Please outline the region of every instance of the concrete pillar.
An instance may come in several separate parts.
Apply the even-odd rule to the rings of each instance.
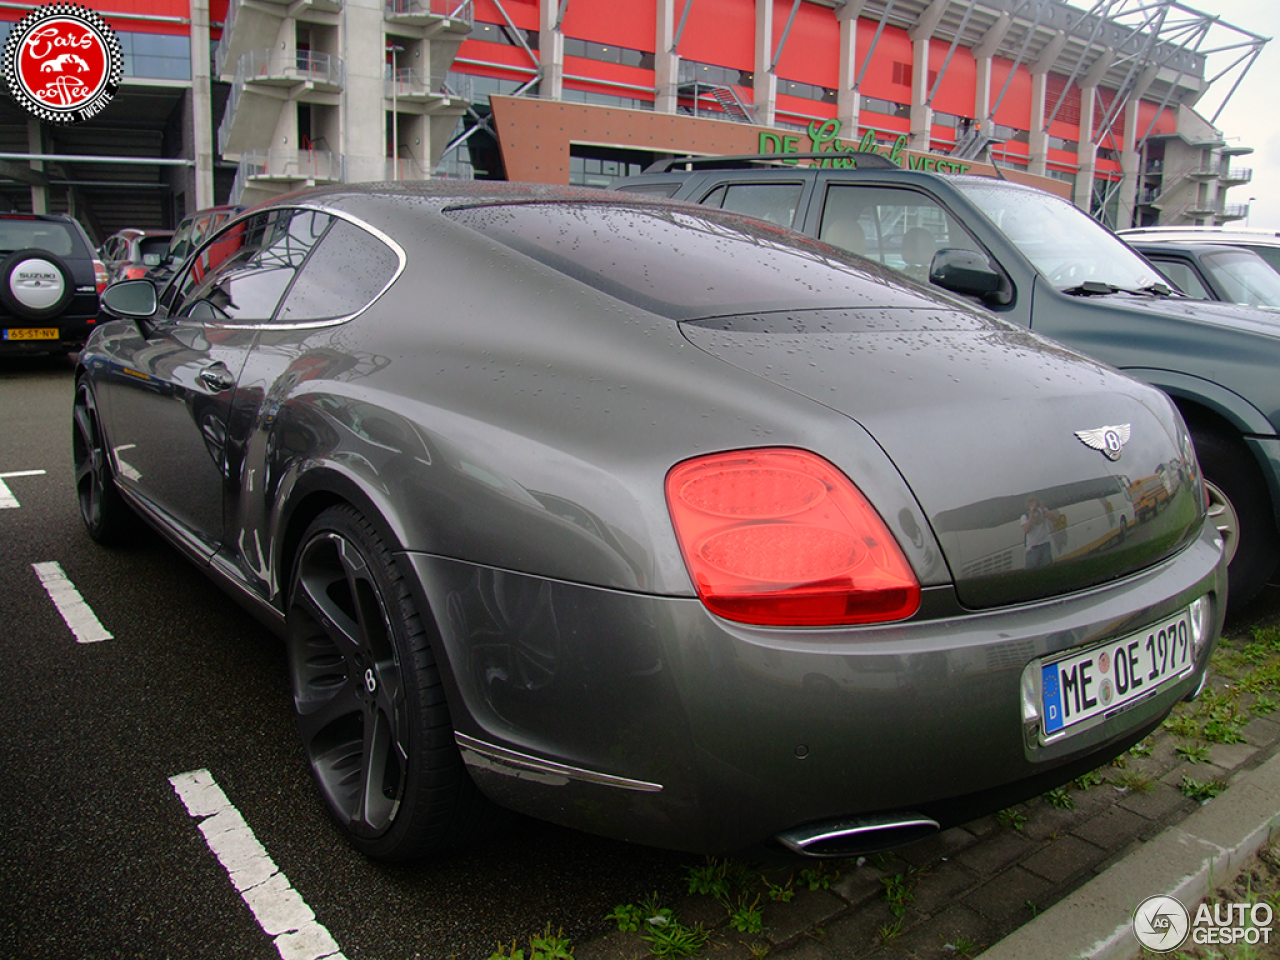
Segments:
[[[987,31],[972,51],[976,61],[976,73],[974,115],[983,134],[990,137],[994,135],[994,123],[990,116],[992,109],[992,76],[994,56],[1012,24],[1011,14],[1003,13]]]
[[[1032,82],[1031,112],[1029,128],[1029,152],[1030,156],[1028,170],[1032,174],[1044,176],[1047,170],[1048,148],[1049,137],[1046,128],[1047,73],[1032,71]]]
[[[844,138],[856,139],[860,120],[860,92],[853,87],[857,77],[857,23],[866,0],[847,0],[844,6],[835,8],[836,17],[839,23],[839,74],[837,96],[837,117],[841,124]]]
[[[213,125],[211,111],[211,81],[210,22],[208,0],[190,0],[191,31],[190,40],[192,83],[190,102],[192,113],[192,140],[194,167],[194,210],[215,204],[213,167],[215,157]]]
[[[756,16],[754,86],[755,118],[758,125],[771,126],[775,123],[776,105],[776,77],[771,69],[773,50],[773,0],[756,0]]]
[[[564,37],[563,32],[556,23],[560,4],[552,0],[542,0],[540,7],[540,24],[538,56],[541,66],[540,95],[542,99],[559,100],[563,98],[564,73]]]
[[[33,154],[43,154],[43,131],[40,120],[32,116],[27,119],[28,151]],[[43,214],[48,213],[47,187],[39,184],[31,184],[30,189],[32,212],[36,214]],[[44,174],[44,161],[32,159],[29,163],[31,169],[39,174]]]
[[[913,41],[912,90],[910,109],[910,126],[909,145],[910,149],[927,153],[931,149],[933,111],[928,101],[929,85],[929,52],[930,42],[928,38]]]
[[[677,113],[680,58],[672,49],[677,22],[675,14],[675,0],[656,0],[657,16],[655,47],[655,112],[672,114]]]
[[[382,0],[346,0],[344,5],[342,45],[345,79],[342,97],[341,138],[337,151],[345,157],[345,181],[352,182],[383,179],[386,171],[386,106],[384,72],[386,42]],[[292,147],[296,149],[296,111]]]
[[[1096,146],[1092,141],[1092,134],[1096,104],[1096,86],[1081,87],[1080,131],[1078,153],[1078,170],[1073,198],[1075,205],[1086,211],[1090,211],[1094,179],[1096,174]]]
[[[1140,185],[1141,154],[1138,149],[1137,139],[1138,133],[1138,99],[1130,99],[1126,106],[1123,139],[1124,146],[1120,155],[1122,174],[1116,228],[1121,229],[1137,225],[1136,218],[1137,196]]]

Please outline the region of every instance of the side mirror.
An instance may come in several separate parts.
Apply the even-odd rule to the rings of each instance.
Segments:
[[[151,318],[157,312],[158,302],[156,288],[149,279],[136,279],[118,282],[108,287],[101,296],[100,302],[103,309],[110,316],[123,319],[134,319],[141,320]]]
[[[1004,276],[994,268],[985,256],[975,251],[955,248],[948,248],[937,251],[932,260],[929,277],[931,283],[958,294],[977,297],[1002,305],[1012,302],[1012,288]]]

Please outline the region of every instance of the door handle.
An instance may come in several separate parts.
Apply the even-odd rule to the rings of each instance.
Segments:
[[[224,364],[218,363],[199,371],[199,379],[215,391],[227,390],[234,386],[234,378]]]

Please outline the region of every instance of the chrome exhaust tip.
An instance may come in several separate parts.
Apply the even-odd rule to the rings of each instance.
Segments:
[[[838,858],[876,853],[913,843],[937,832],[941,828],[938,822],[926,816],[913,813],[903,813],[826,821],[793,828],[778,834],[775,838],[784,846],[800,855],[819,858],[830,857]]]

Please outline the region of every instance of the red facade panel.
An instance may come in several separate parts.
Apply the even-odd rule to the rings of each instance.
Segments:
[[[839,80],[839,24],[832,9],[804,3],[798,9],[775,72],[778,77],[830,88],[837,87]],[[792,7],[790,0],[774,0],[774,34],[771,50],[775,51],[783,35]]]
[[[901,28],[886,26],[876,41],[877,21],[862,19],[858,21],[856,62],[858,71],[862,71],[865,64],[870,56],[870,66],[863,75],[860,91],[863,95],[902,103],[910,103],[910,66],[913,60],[912,44],[906,31]],[[907,68],[905,83],[894,82],[894,63],[906,64]]]
[[[948,62],[947,56],[951,43],[935,39],[930,42],[929,59],[930,77],[939,74],[943,77],[931,104],[935,111],[972,118],[974,113],[977,70],[976,61],[971,50],[957,45]],[[945,72],[942,67],[947,64]]]
[[[537,31],[540,25],[538,0],[502,0],[502,7],[510,17],[512,23],[521,29]],[[476,20],[491,23],[505,24],[506,21],[494,0],[474,0],[474,16]]]
[[[568,4],[562,28],[565,36],[603,44],[612,44],[630,49],[654,52],[656,44],[656,4],[647,2],[608,3],[594,2]]]
[[[693,3],[678,49],[679,55],[684,59],[747,71],[754,71],[755,9],[753,0],[722,0],[714,5],[703,0],[676,0],[676,23],[681,19],[686,3]]]

